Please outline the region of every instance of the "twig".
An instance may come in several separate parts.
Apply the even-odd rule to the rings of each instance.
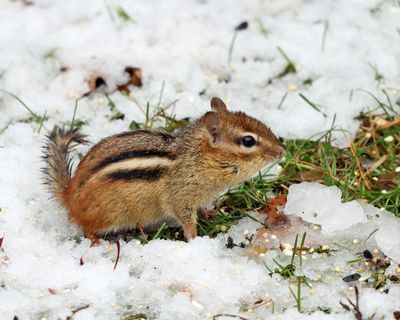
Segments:
[[[119,261],[120,255],[120,245],[119,238],[116,243],[117,247],[117,255],[116,260],[114,266],[113,270],[114,269],[115,270]]]
[[[91,306],[88,304],[86,305],[85,305],[71,311],[72,313],[73,314],[69,316],[65,319],[68,320],[73,320],[73,316],[78,312],[88,308]]]
[[[141,226],[139,225],[141,224],[137,223],[136,227],[139,231],[143,239],[147,244],[148,242],[148,237]]]
[[[371,191],[371,187],[368,180],[367,179],[363,169],[359,160],[357,156],[356,149],[354,142],[352,142],[350,146],[350,149],[355,160],[358,170],[360,174],[361,179],[364,180],[366,188]]]
[[[349,298],[346,297],[347,300],[352,307],[353,310],[351,310],[350,306],[340,301],[339,303],[345,310],[353,313],[356,319],[357,320],[362,320],[363,318],[362,314],[359,308],[359,291],[357,286],[354,287],[355,291],[355,295],[356,301],[354,304]]]
[[[213,316],[213,320],[214,320],[220,317],[227,317],[236,318],[242,320],[248,320],[248,319],[238,315],[226,314],[218,314]]]

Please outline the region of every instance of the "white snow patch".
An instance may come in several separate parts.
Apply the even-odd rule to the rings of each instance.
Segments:
[[[338,230],[344,230],[349,228],[358,223],[365,222],[367,219],[360,205],[357,201],[342,203],[341,198],[341,193],[340,189],[334,186],[326,186],[316,183],[306,182],[290,186],[285,210],[285,214],[294,214],[300,217],[304,220],[312,223],[321,225],[322,231],[328,234]]]
[[[322,211],[322,235],[296,220],[283,238],[268,236],[270,246],[264,257],[253,253],[251,247],[227,249],[225,245],[229,234],[220,235],[215,239],[199,238],[189,243],[156,240],[144,245],[121,243],[121,259],[115,271],[116,247],[104,241],[99,247],[90,247],[90,242],[82,237],[80,229],[69,222],[65,213],[49,200],[45,189],[40,183],[41,149],[44,134],[55,125],[71,120],[76,98],[88,91],[88,78],[101,74],[110,89],[126,80],[125,66],[141,67],[143,71],[143,88],[132,88],[131,96],[127,97],[118,92],[110,96],[126,118],[110,122],[111,112],[104,94],[99,93],[80,101],[76,118],[88,122],[83,129],[93,143],[113,133],[127,130],[132,120],[143,121],[145,117],[133,100],[145,107],[148,100],[152,106],[157,105],[163,81],[165,85],[161,105],[179,99],[174,110],[178,117],[196,117],[208,110],[210,97],[217,95],[225,99],[231,109],[244,111],[264,121],[280,136],[287,138],[318,138],[324,130],[330,130],[335,117],[335,128],[346,130],[333,132],[336,145],[347,146],[360,124],[353,118],[363,111],[375,109],[378,103],[364,90],[384,100],[383,88],[394,106],[399,97],[400,60],[399,29],[400,10],[394,3],[385,0],[377,14],[370,13],[377,1],[320,0],[244,1],[239,2],[192,0],[151,1],[127,0],[92,1],[71,0],[67,1],[33,0],[30,6],[24,1],[0,1],[0,87],[17,95],[37,114],[49,116],[39,134],[40,124],[28,121],[31,115],[16,99],[0,92],[0,237],[4,237],[0,258],[0,319],[66,319],[76,308],[88,306],[75,314],[73,319],[120,319],[140,312],[157,319],[209,319],[217,313],[239,314],[247,319],[353,319],[353,314],[344,312],[338,302],[348,296],[355,301],[351,285],[343,282],[342,276],[357,272],[366,279],[372,272],[362,264],[350,264],[345,261],[359,259],[362,251],[380,249],[393,260],[385,274],[396,273],[399,261],[399,221],[388,213],[360,203],[342,204],[338,191],[321,186],[314,186],[318,202],[300,197],[301,186],[288,192],[293,213],[300,213],[293,199],[310,212]],[[302,285],[302,314],[298,314],[289,286],[296,292],[295,284],[277,274],[269,275],[264,263],[274,270],[277,261],[286,266],[291,259],[278,248],[281,241],[292,243],[296,234],[308,233],[305,246],[323,244],[335,249],[329,254],[308,254],[301,267],[296,259],[296,272],[307,277],[314,288]],[[387,294],[371,288],[361,288],[360,303],[364,315],[391,318],[400,298],[399,287],[391,283]],[[242,230],[248,230],[248,235],[256,234],[260,225],[253,220],[244,219],[229,231],[237,245],[244,240]],[[227,65],[228,51],[234,27],[243,20],[249,21],[249,28],[237,35],[231,67]],[[287,64],[277,48],[281,48],[296,65],[297,73],[277,78]],[[136,22],[125,22],[116,15],[119,7],[123,8]],[[299,92],[320,106],[321,113],[314,109],[300,97]],[[376,82],[373,65],[383,76],[381,83]],[[319,307],[332,313],[313,312]],[[326,35],[323,49],[324,27]]]
[[[302,183],[290,186],[286,205],[284,210],[286,214],[299,216],[305,221],[321,226],[322,233],[330,236],[340,234],[347,230],[352,232],[358,230],[350,235],[354,238],[364,230],[370,230],[375,239],[378,246],[384,253],[396,262],[400,264],[400,220],[390,213],[384,210],[379,210],[373,206],[356,201],[352,201],[344,203],[341,202],[341,190],[335,186],[328,187],[318,183],[303,182]]]

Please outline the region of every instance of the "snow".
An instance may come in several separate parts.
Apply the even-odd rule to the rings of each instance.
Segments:
[[[331,127],[335,116],[335,128],[346,130],[333,132],[336,146],[347,146],[360,124],[353,118],[363,111],[375,109],[378,105],[365,90],[383,100],[383,88],[393,103],[399,99],[400,56],[399,35],[400,7],[390,1],[383,2],[380,12],[370,13],[378,1],[307,1],[293,0],[271,1],[197,1],[66,1],[34,0],[32,5],[24,5],[24,1],[1,1],[0,6],[0,87],[17,95],[37,114],[49,116],[39,134],[39,124],[26,121],[30,115],[15,98],[0,92],[0,237],[4,237],[0,255],[0,319],[65,319],[78,308],[89,306],[75,313],[74,319],[118,319],[139,313],[158,319],[210,319],[219,313],[239,315],[249,319],[354,319],[339,304],[347,296],[354,301],[354,289],[341,278],[356,272],[364,279],[372,273],[363,260],[359,263],[345,263],[360,258],[360,253],[367,249],[380,259],[391,258],[386,275],[396,274],[400,260],[400,221],[389,213],[360,202],[341,203],[340,191],[332,187],[305,183],[290,187],[286,209],[292,226],[277,230],[255,243],[229,249],[225,246],[230,235],[237,244],[246,241],[243,233],[256,234],[260,224],[250,219],[243,219],[227,233],[212,239],[199,237],[190,243],[156,240],[144,245],[134,242],[121,242],[121,258],[115,271],[116,246],[106,242],[93,248],[78,228],[67,221],[66,213],[50,200],[45,187],[40,184],[41,148],[47,130],[58,124],[71,120],[76,99],[88,91],[88,79],[98,74],[106,80],[108,92],[126,80],[125,66],[141,67],[143,74],[143,88],[133,88],[129,98],[116,91],[110,96],[125,116],[124,120],[110,121],[111,113],[103,94],[95,94],[80,101],[76,118],[89,122],[83,128],[93,142],[113,133],[126,130],[132,120],[143,121],[145,116],[134,103],[156,105],[164,82],[165,86],[161,101],[163,106],[179,98],[174,108],[177,117],[195,117],[208,110],[209,100],[214,95],[224,98],[233,110],[242,110],[264,121],[280,136],[287,138],[316,138]],[[270,277],[264,264],[275,269],[274,259],[286,266],[291,260],[291,249],[279,250],[280,243],[293,244],[295,236],[307,232],[305,247],[329,246],[331,253],[308,253],[301,267],[296,256],[296,275],[306,275],[313,287],[302,286],[302,313],[298,313],[289,286],[296,292],[296,280],[288,280],[275,273]],[[394,311],[399,309],[400,288],[390,282],[383,289],[389,289],[388,294],[360,284],[360,307],[364,315],[391,318]],[[231,66],[226,65],[233,27],[245,20],[249,21],[249,29],[237,34]],[[274,79],[287,65],[277,48],[281,48],[296,65],[297,73]],[[118,7],[123,7],[135,22],[123,21],[116,13]],[[315,111],[300,97],[299,92],[320,106],[322,112]],[[379,84],[371,65],[377,68],[384,78]],[[331,307],[331,315],[314,310]],[[267,36],[260,32],[261,25],[268,29]],[[328,26],[323,50],[324,26]],[[60,67],[68,67],[68,71],[60,72]],[[312,78],[311,85],[303,82]]]
[[[366,217],[360,205],[357,201],[353,201],[341,204],[341,192],[339,188],[332,186],[330,187],[321,185],[317,183],[312,183],[304,182],[304,183],[290,186],[289,191],[288,200],[285,209],[285,214],[294,214],[311,223],[322,225],[322,232],[327,233],[331,233],[337,230],[345,230],[358,223],[365,222]]]

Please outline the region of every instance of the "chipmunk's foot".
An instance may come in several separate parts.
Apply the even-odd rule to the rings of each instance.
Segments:
[[[211,218],[215,218],[218,214],[218,211],[214,209],[212,209],[200,208],[199,212],[199,216],[202,218],[207,220]]]
[[[101,239],[97,234],[90,232],[85,232],[84,235],[87,238],[91,241],[91,247],[99,245],[101,241]]]

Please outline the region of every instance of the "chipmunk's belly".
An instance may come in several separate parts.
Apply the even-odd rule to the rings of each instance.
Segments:
[[[162,219],[164,214],[160,205],[160,198],[161,186],[160,181],[136,181],[125,180],[103,181],[93,181],[89,180],[78,192],[71,192],[73,196],[69,202],[69,211],[71,220],[79,224],[85,229],[90,229],[90,231],[99,233],[136,227],[138,223],[142,227],[153,224]]]

